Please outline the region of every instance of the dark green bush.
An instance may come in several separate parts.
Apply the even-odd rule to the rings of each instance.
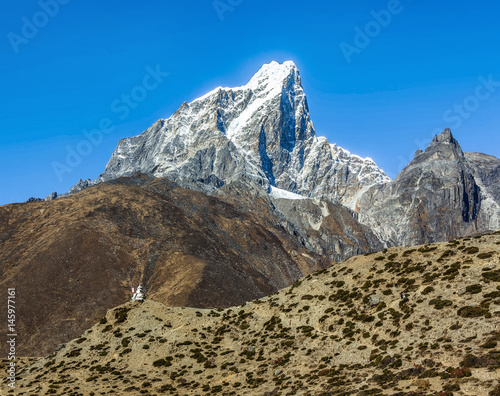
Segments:
[[[472,246],[467,248],[463,251],[467,254],[474,254],[478,252],[479,250],[479,248],[475,246]]]
[[[482,286],[479,284],[473,284],[475,285],[470,285],[466,287],[466,291],[467,293],[476,294],[481,292],[482,290]]]
[[[482,273],[482,276],[486,279],[491,281],[500,282],[500,270],[496,270],[492,271],[487,271]]]
[[[127,313],[131,310],[128,308],[120,308],[116,310],[115,311],[115,316],[116,322],[114,323],[121,323],[125,322],[127,318]]]
[[[475,318],[483,316],[489,312],[488,308],[477,306],[467,306],[459,309],[457,312],[458,315],[465,318]]]
[[[449,300],[443,300],[439,298],[435,299],[433,299],[429,301],[429,305],[434,305],[434,308],[439,310],[444,308],[444,307],[453,305],[453,302]]]
[[[423,290],[422,290],[421,294],[424,295],[426,295],[434,291],[435,290],[432,286],[428,286]]]

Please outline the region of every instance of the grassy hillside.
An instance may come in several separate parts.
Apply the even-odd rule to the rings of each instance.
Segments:
[[[16,395],[79,395],[168,394],[191,395],[215,394],[228,395],[317,395],[321,394],[394,395],[500,395],[500,231],[490,235],[422,246],[393,248],[379,253],[356,257],[309,276],[270,296],[238,307],[216,310],[167,307],[158,302],[127,303],[109,311],[103,319],[80,337],[66,344],[56,353],[25,366],[17,383]],[[407,295],[401,300],[401,291]]]

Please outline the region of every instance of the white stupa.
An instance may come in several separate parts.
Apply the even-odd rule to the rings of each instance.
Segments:
[[[137,289],[134,293],[134,288],[132,288],[133,295],[132,296],[132,301],[142,301],[145,299],[145,295],[143,292],[142,286],[140,284],[137,288]]]

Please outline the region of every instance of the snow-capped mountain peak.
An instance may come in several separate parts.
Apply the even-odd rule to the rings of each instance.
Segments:
[[[335,145],[331,145],[326,138],[317,137],[309,113],[306,96],[303,90],[299,70],[293,61],[281,63],[273,62],[262,66],[246,85],[234,88],[219,87],[188,104],[184,102],[170,118],[158,121],[140,135],[120,141],[99,181],[107,180],[140,172],[169,178],[189,186],[209,191],[236,180],[250,179],[269,191],[271,186],[307,197],[338,200],[354,209],[360,192],[375,184],[387,183],[390,179],[376,165],[371,159],[362,159]]]
[[[294,83],[300,84],[300,78],[298,69],[293,61],[287,61],[282,64],[280,64],[274,61],[270,63],[263,65],[261,69],[254,75],[245,87],[251,89],[258,91],[259,90],[264,90],[270,92],[276,92],[281,91],[287,79],[292,78]]]
[[[237,87],[224,87],[220,86],[212,90],[200,97],[195,99],[192,103],[205,100],[210,97],[221,93],[229,91],[233,92],[249,90],[264,96],[270,96],[280,94],[285,85],[286,82],[291,78],[295,84],[301,85],[299,72],[297,67],[293,61],[286,61],[281,64],[273,60],[271,63],[263,65],[259,71],[251,78],[247,84]]]

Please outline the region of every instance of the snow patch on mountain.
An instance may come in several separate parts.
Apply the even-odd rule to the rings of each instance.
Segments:
[[[283,190],[273,186],[271,186],[271,189],[270,196],[275,199],[286,199],[295,200],[308,199],[298,194],[293,193],[289,191]]]

